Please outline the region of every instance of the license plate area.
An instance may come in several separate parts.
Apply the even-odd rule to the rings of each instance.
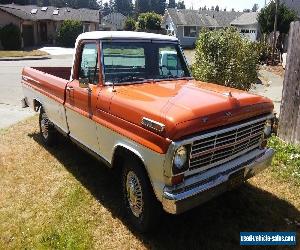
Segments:
[[[245,177],[244,172],[245,174],[245,168],[242,169],[238,171],[237,171],[229,176],[228,183],[228,188],[231,189],[232,189],[240,185],[245,181]]]

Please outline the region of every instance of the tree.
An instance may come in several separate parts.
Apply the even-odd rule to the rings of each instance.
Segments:
[[[210,10],[213,11],[215,10],[214,6],[212,6]]]
[[[130,17],[126,19],[124,26],[124,30],[129,31],[134,31],[136,28],[136,21],[132,18]]]
[[[175,0],[169,0],[168,8],[175,8],[176,7],[176,3]]]
[[[246,13],[250,13],[252,11],[249,9],[244,9],[243,12]]]
[[[260,11],[258,17],[258,22],[261,28],[262,32],[262,33],[269,34],[273,32],[274,26],[275,14],[275,10],[276,6],[274,1],[271,2],[271,3]],[[296,20],[297,16],[296,12],[290,9],[285,5],[281,3],[278,6],[278,17],[277,30],[281,33],[287,34],[289,30],[289,27],[291,22]]]
[[[138,16],[138,18],[137,25],[139,29],[144,30],[159,30],[161,29],[161,25],[162,17],[156,13],[152,12],[147,12],[149,13],[143,13]]]
[[[179,0],[177,4],[177,9],[186,9],[186,6],[185,5],[184,0],[181,1]]]
[[[220,11],[220,7],[217,5],[216,4],[215,11],[219,12]]]
[[[135,11],[137,14],[149,12],[150,10],[150,0],[136,0],[135,5]]]
[[[240,36],[239,32],[233,28],[227,28],[229,29],[213,30],[215,31],[204,30],[201,32],[196,45],[195,62],[192,67],[193,76],[198,80],[217,83],[223,85],[245,90],[249,90],[252,83],[255,83],[257,79],[257,74],[258,54],[253,52],[253,47],[250,41]]]
[[[58,32],[58,36],[57,39],[59,44],[65,47],[74,47],[75,42],[78,35],[82,33],[83,29],[81,22],[73,20],[65,20],[60,27]]]
[[[103,8],[101,12],[102,13],[102,17],[103,17],[110,14],[112,11],[110,7],[109,8],[109,4],[110,3],[106,2],[103,4]]]
[[[17,50],[21,48],[21,33],[19,27],[11,23],[2,28],[1,31],[1,43],[5,50]]]
[[[129,15],[131,14],[133,10],[133,6],[131,0],[114,0],[114,10],[117,12],[119,12],[125,15]]]
[[[256,3],[255,3],[252,8],[252,12],[257,12],[259,8],[259,5]]]

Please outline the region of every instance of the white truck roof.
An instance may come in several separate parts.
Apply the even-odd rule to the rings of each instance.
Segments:
[[[165,35],[150,33],[141,32],[127,31],[92,31],[94,32],[89,32],[83,33],[78,36],[77,41],[87,39],[85,40],[94,39],[143,39],[156,40],[175,41],[179,41],[176,37]]]

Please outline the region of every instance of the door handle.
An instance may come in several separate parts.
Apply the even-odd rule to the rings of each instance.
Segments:
[[[75,88],[71,86],[67,86],[66,89],[68,91],[73,91],[74,89]]]

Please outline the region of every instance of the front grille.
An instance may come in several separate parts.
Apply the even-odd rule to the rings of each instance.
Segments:
[[[234,126],[224,129],[224,133],[219,133],[218,130],[209,134],[207,137],[194,141],[192,147],[191,151],[190,164],[190,170],[196,169],[198,168],[207,169],[230,160],[234,158],[255,148],[259,147],[260,143],[263,133],[265,123],[265,119],[261,119],[254,122],[249,122],[242,124],[238,126]]]

